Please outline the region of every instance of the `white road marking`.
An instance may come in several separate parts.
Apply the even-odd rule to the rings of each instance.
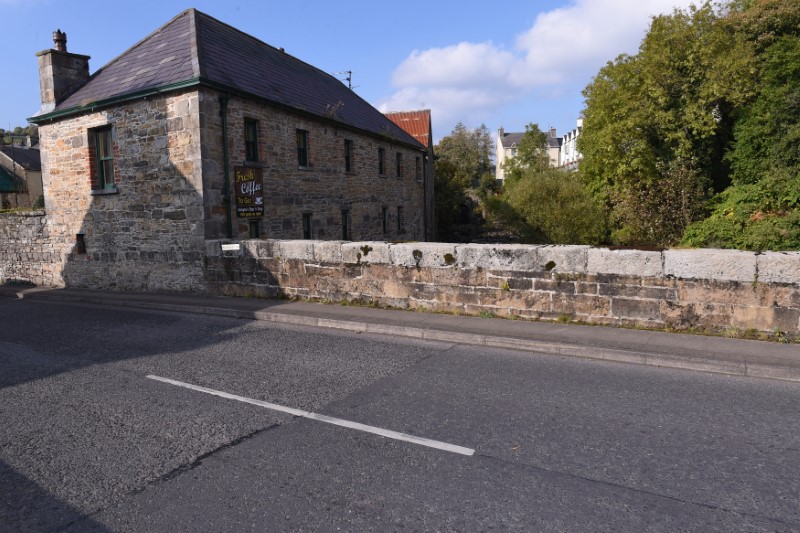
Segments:
[[[147,378],[224,398],[254,405],[300,417],[307,418],[331,424],[378,435],[392,439],[403,441],[467,456],[472,456],[476,450],[460,446],[385,429],[337,418],[254,399],[236,395],[155,375],[146,375]]]

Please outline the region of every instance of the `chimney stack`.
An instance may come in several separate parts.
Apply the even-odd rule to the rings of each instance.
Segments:
[[[59,29],[53,32],[54,49],[42,51],[36,54],[38,59],[40,84],[41,108],[35,115],[45,114],[54,110],[57,105],[81,86],[89,79],[89,56],[75,54],[67,52],[67,34]]]

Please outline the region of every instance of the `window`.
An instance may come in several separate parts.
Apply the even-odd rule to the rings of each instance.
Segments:
[[[298,129],[297,132],[297,148],[298,166],[305,167],[309,166],[308,161],[308,132],[304,130]]]
[[[113,152],[112,135],[112,131],[111,127],[105,127],[94,130],[94,136],[96,160],[96,180],[95,184],[97,189],[115,189],[115,182]]]
[[[398,152],[396,154],[396,177],[400,178],[403,175],[402,170],[403,172],[402,159],[402,153]]]
[[[382,222],[382,232],[386,235],[389,231],[389,211],[387,207],[383,205],[382,210],[382,215],[381,213]]]
[[[404,208],[401,206],[397,206],[397,229],[399,235],[405,233],[405,229]]]
[[[341,210],[342,236],[342,240],[350,240],[349,215],[349,210]]]
[[[258,151],[258,121],[250,119],[245,119],[244,124],[245,150],[245,160],[251,162],[256,162],[259,160]]]
[[[353,172],[353,140],[344,140],[344,147],[345,151],[344,155],[345,159],[345,172]]]
[[[303,239],[309,240],[312,239],[312,213],[304,213],[302,216]]]
[[[383,148],[379,148],[378,151],[378,157],[379,175],[383,176],[384,174],[385,176],[385,151]]]
[[[422,178],[422,170],[421,159],[418,155],[415,159],[415,176],[417,180],[421,180]]]
[[[256,219],[248,220],[249,234],[249,238],[254,239],[260,238],[260,220]]]
[[[82,255],[87,253],[85,239],[85,235],[81,233],[76,234],[76,240],[75,253]]]

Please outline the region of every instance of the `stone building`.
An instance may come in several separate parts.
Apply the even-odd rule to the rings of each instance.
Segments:
[[[425,184],[424,194],[425,238],[426,242],[434,240],[436,233],[434,211],[435,200],[434,179],[434,148],[432,127],[431,110],[423,110],[392,112],[386,112],[385,115],[413,137],[427,149],[426,159],[422,161],[423,167],[422,171]]]
[[[545,134],[545,149],[551,167],[557,167],[569,170],[576,170],[583,155],[577,150],[577,140],[582,129],[583,120],[578,118],[576,128],[564,135],[559,137],[555,128],[550,128]],[[524,136],[525,132],[506,132],[502,127],[498,129],[498,136],[496,144],[496,180],[504,181],[504,171],[502,164],[505,160],[515,157],[518,145]]]
[[[345,240],[424,240],[426,233],[424,212],[426,147],[330,75],[284,52],[192,8],[183,12],[90,76],[87,56],[67,52],[65,33],[54,33],[55,48],[38,53],[42,109],[30,121],[39,125],[44,191],[50,237],[63,260],[64,283],[99,288],[201,290],[205,240],[259,238]]]
[[[0,146],[0,209],[38,207],[43,199],[40,154],[38,148],[34,146],[30,137],[25,137],[23,142]]]

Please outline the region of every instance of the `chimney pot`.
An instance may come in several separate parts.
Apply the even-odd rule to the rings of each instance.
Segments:
[[[53,34],[53,39],[55,50],[62,52],[67,52],[67,35],[58,28]]]

